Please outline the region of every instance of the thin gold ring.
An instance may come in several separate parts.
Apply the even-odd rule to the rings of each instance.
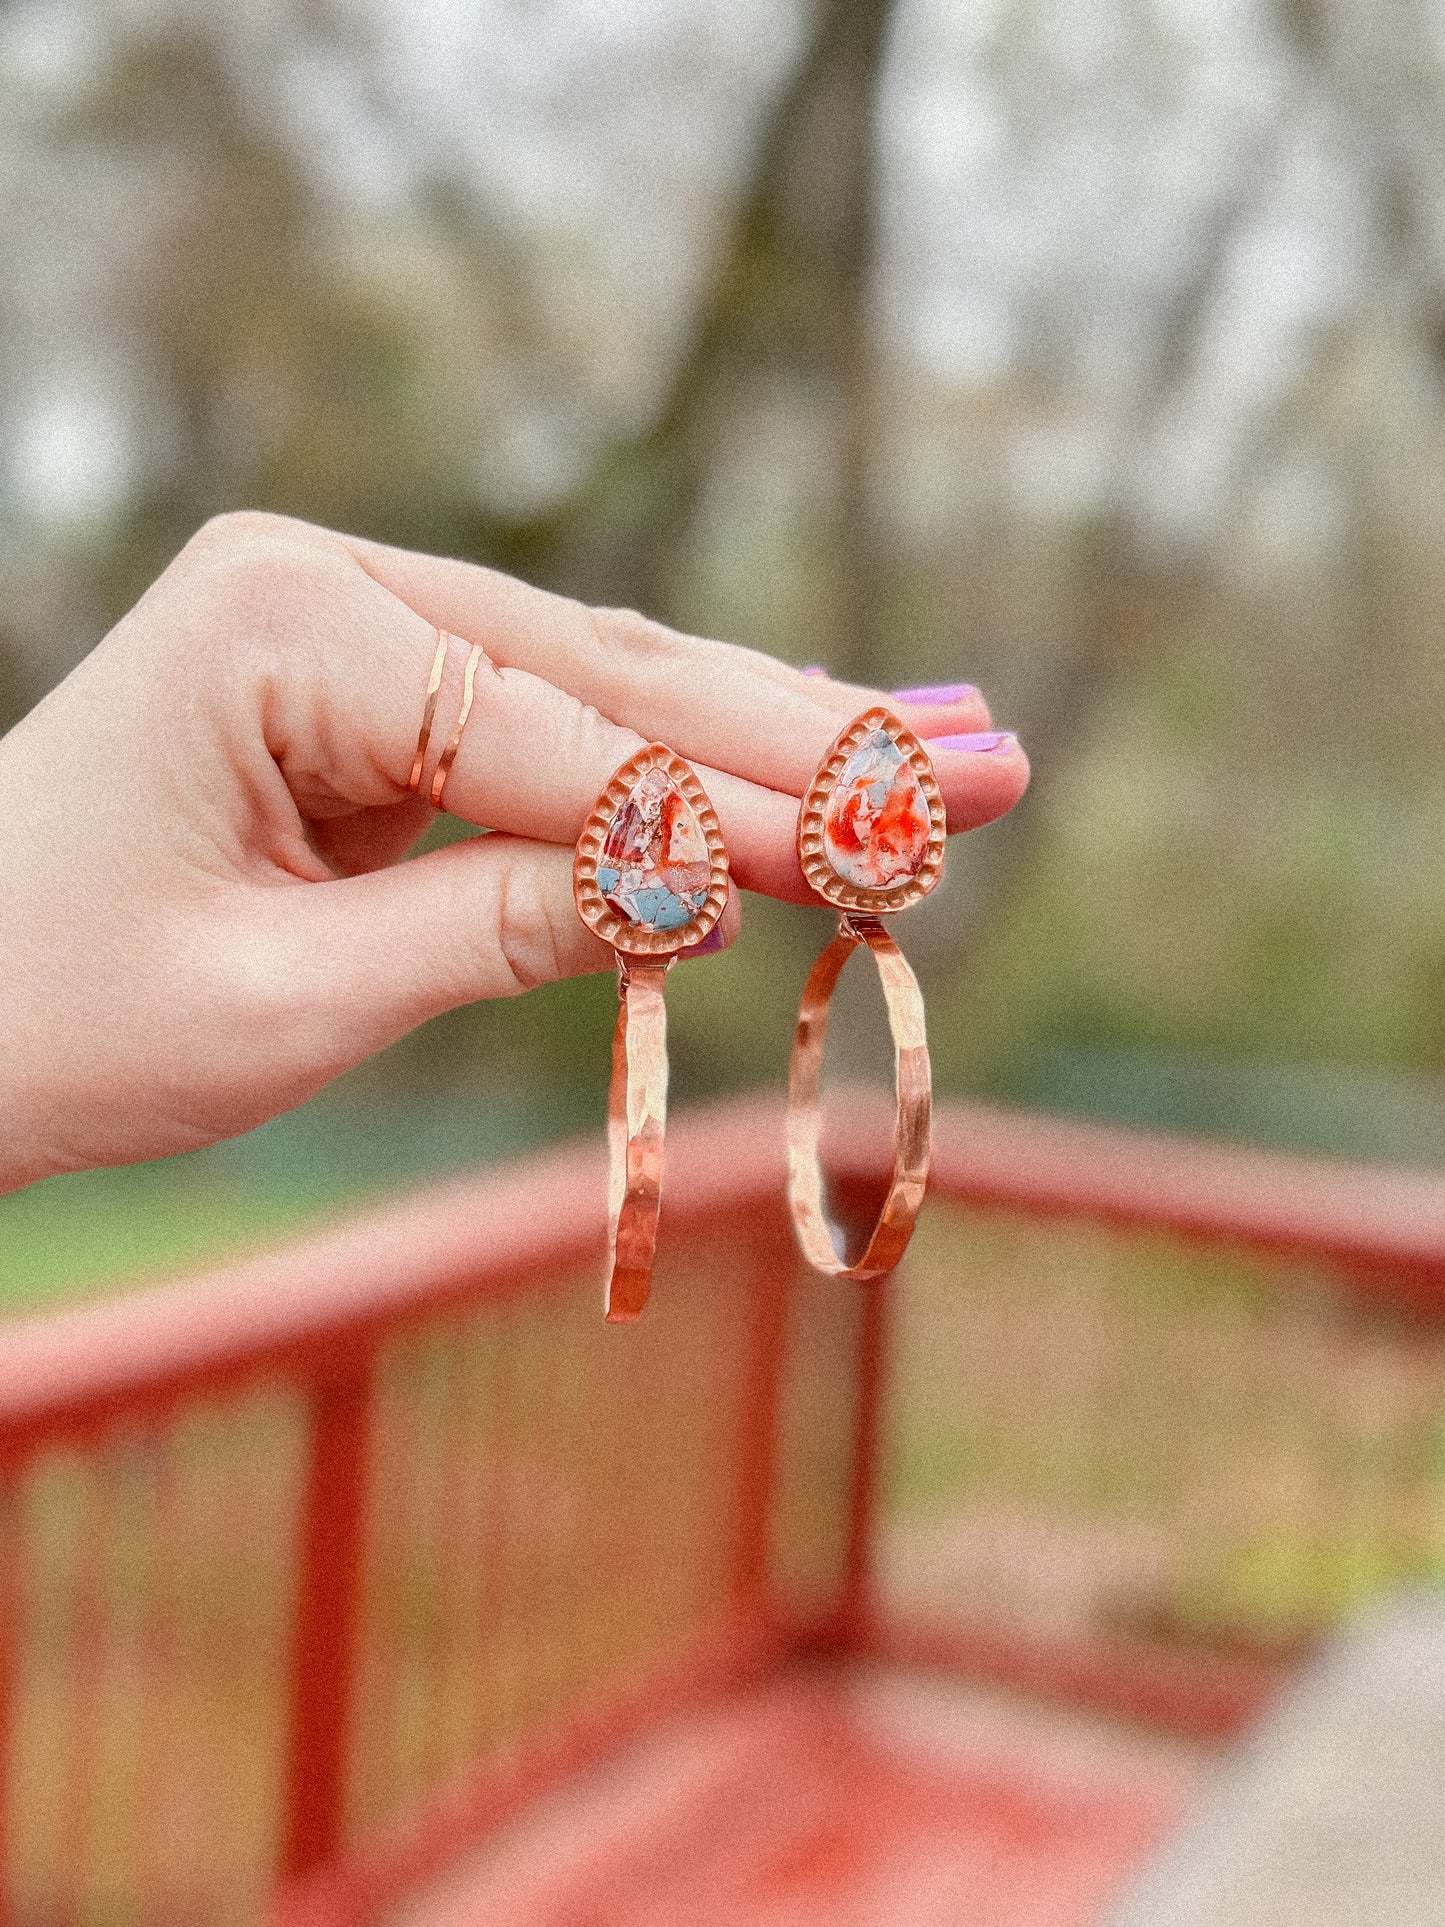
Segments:
[[[423,715],[414,758],[407,786],[409,793],[416,793],[420,786],[423,768],[431,736],[440,687],[444,672],[450,640],[448,633],[438,628],[438,641],[427,686]]]
[[[463,699],[456,725],[439,761],[431,783],[430,800],[434,807],[440,808],[444,789],[454,763],[473,704],[476,670],[484,652],[479,644],[472,644],[464,671]]]

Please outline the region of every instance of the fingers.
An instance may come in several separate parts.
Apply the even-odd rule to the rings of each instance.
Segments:
[[[342,1012],[347,1056],[357,1062],[426,1019],[464,1003],[516,994],[549,981],[613,968],[614,952],[581,923],[573,903],[571,850],[491,834],[367,875],[273,893],[269,916],[274,976],[285,985],[285,1023],[300,1036],[333,1035]],[[734,890],[710,948],[723,948],[737,936],[741,916]]]
[[[470,717],[445,784],[444,805],[457,816],[514,836],[571,846],[615,769],[651,741],[538,676],[517,668],[499,668],[484,657],[475,668]],[[795,855],[798,797],[771,789],[701,760],[694,767],[719,817],[734,876],[742,887],[800,903],[812,900]],[[950,759],[980,766],[954,794],[964,793],[971,820],[986,820],[1013,801],[1018,759],[1002,747],[990,752],[941,752],[940,768]],[[337,844],[346,852],[339,866],[352,871],[365,865],[348,857],[362,828],[349,818],[314,839],[335,859]],[[444,732],[438,732],[423,769],[426,782],[443,751]],[[803,783],[812,775],[816,759],[808,763]]]
[[[646,742],[660,739],[691,760],[717,811],[739,884],[783,898],[809,900],[795,855],[797,803],[837,731],[880,693],[798,671],[749,650],[677,634],[624,612],[597,612],[485,569],[352,541],[278,517],[233,517],[196,539],[190,572],[207,586],[197,626],[245,635],[244,660],[264,664],[264,735],[243,785],[248,796],[264,797],[278,765],[307,829],[311,851],[285,846],[284,866],[306,875],[308,860],[349,874],[393,859],[426,826],[426,791],[461,707],[465,638],[486,651],[476,673],[472,714],[444,790],[445,807],[463,818],[509,835],[571,846],[612,771]],[[952,830],[972,828],[1010,809],[1027,784],[1028,763],[1012,738],[984,732],[989,714],[977,692],[962,685],[898,699],[903,718],[929,741]],[[439,627],[453,633],[419,799],[403,801]],[[269,836],[282,848],[284,824]]]
[[[513,834],[571,846],[614,770],[649,741],[526,671],[485,666],[475,679],[472,715],[445,790],[446,807],[469,820]],[[699,760],[696,775],[717,812],[733,876],[744,888],[793,902],[812,902],[798,864],[798,797],[766,788]],[[970,808],[981,822],[1010,804],[1017,775],[1017,754],[954,752],[937,757],[941,768],[950,759],[983,765],[967,786]],[[814,774],[811,762],[803,782]]]
[[[686,636],[627,611],[593,609],[475,565],[347,540],[367,573],[429,622],[480,644],[495,668],[521,670],[568,694],[643,741],[662,740],[700,768],[723,771],[763,789],[799,799],[833,738],[860,711],[888,694],[806,673],[739,646]],[[1028,763],[1013,739],[986,749],[958,746],[950,740],[986,733],[991,718],[980,694],[964,683],[899,702],[902,719],[922,737],[943,741],[934,759],[952,830],[976,827],[1012,807],[1027,785]],[[413,663],[413,678],[419,689],[425,673]]]

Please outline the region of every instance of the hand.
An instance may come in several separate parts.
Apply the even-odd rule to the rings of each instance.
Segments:
[[[833,735],[877,694],[792,669],[746,649],[680,635],[632,613],[591,609],[477,566],[389,549],[264,514],[239,514],[209,523],[95,651],[0,743],[0,957],[4,986],[0,1065],[0,1190],[63,1170],[180,1152],[250,1128],[311,1096],[330,1079],[443,1009],[611,965],[612,953],[581,926],[572,903],[572,846],[612,770],[647,740],[662,740],[693,762],[721,821],[738,886],[808,901],[794,852],[797,802]],[[464,649],[452,646],[421,796],[406,791],[438,626],[485,649],[470,722],[445,790],[447,809],[496,833],[398,863],[428,826],[427,784],[458,710]],[[952,829],[968,829],[1011,808],[1028,781],[1024,754],[1006,737],[986,753],[938,746],[935,761]],[[967,692],[901,710],[918,733],[941,738],[988,728],[982,700]]]

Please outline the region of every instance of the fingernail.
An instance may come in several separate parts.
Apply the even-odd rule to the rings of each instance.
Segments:
[[[802,667],[800,673],[806,676],[826,676],[830,673],[825,665],[812,664]]]
[[[961,702],[978,695],[977,687],[965,681],[931,686],[922,686],[893,692],[895,700],[909,704],[943,706]]]
[[[965,752],[982,753],[1006,750],[1014,746],[1017,738],[1010,732],[981,732],[949,735],[927,740],[927,748]]]
[[[726,948],[722,926],[719,921],[700,943],[680,953],[684,959],[715,954]]]

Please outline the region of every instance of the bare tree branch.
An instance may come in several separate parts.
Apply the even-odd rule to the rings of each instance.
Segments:
[[[868,287],[876,219],[874,110],[891,0],[826,0],[808,51],[785,89],[761,141],[709,303],[661,415],[643,436],[612,453],[581,500],[521,537],[532,571],[587,598],[670,612],[678,547],[692,523],[715,459],[718,419],[771,368],[824,374],[836,396],[840,424],[835,541],[839,609],[846,623],[837,666],[860,669],[875,656],[877,631],[876,563],[869,505],[872,393]]]

